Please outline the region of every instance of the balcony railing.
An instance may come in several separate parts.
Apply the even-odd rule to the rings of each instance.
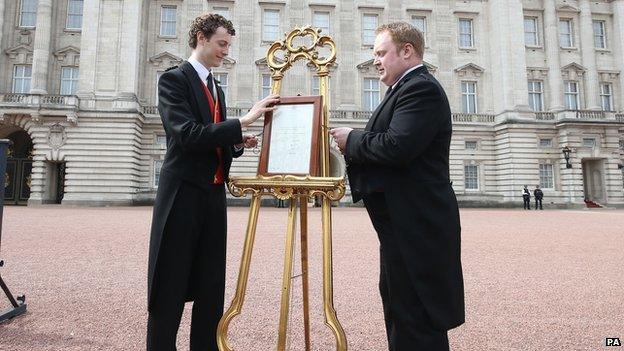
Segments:
[[[535,112],[536,120],[554,120],[555,118],[555,114],[552,112]]]
[[[72,95],[49,95],[8,93],[6,94],[0,94],[0,106],[23,108],[44,108],[67,109],[78,109],[79,101],[77,97]]]
[[[372,116],[372,111],[349,110],[330,110],[330,118],[333,119],[368,119]]]
[[[495,123],[495,115],[489,114],[481,114],[459,113],[452,113],[452,121],[454,122],[467,123],[465,122],[472,123]]]
[[[583,110],[576,110],[576,118],[583,119],[594,119],[598,120],[602,119],[606,119],[606,116],[604,111]]]
[[[616,113],[615,116],[616,121],[622,123],[624,123],[624,113]]]
[[[142,111],[144,115],[154,115],[158,114],[158,111],[157,106],[143,105],[142,107]]]

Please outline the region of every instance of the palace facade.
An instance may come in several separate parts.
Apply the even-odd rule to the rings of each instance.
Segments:
[[[236,118],[270,91],[270,73],[264,59],[269,45],[296,26],[313,25],[334,39],[338,47],[337,63],[330,75],[330,124],[362,128],[385,92],[371,61],[374,30],[379,24],[400,20],[411,22],[426,34],[425,64],[446,89],[453,112],[454,131],[451,154],[451,176],[458,198],[462,204],[504,206],[521,203],[522,186],[542,187],[547,205],[562,207],[584,207],[586,199],[610,207],[624,207],[624,0],[427,0],[421,1],[329,0],[0,0],[0,137],[13,140],[8,162],[5,203],[26,204],[54,203],[92,205],[124,205],[148,203],[153,200],[166,147],[163,129],[157,111],[157,79],[164,70],[188,58],[187,29],[191,20],[203,12],[217,12],[232,20],[238,33],[225,64],[214,72],[227,94],[228,118]],[[303,63],[288,71],[281,95],[318,95],[318,80],[312,69]],[[254,175],[259,155],[249,151],[232,165],[234,175]],[[341,174],[345,162],[339,156],[332,159],[336,174]],[[251,128],[259,132],[261,123]]]

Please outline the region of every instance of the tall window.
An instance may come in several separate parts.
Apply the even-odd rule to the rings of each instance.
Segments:
[[[476,165],[465,165],[464,167],[465,185],[465,189],[470,190],[478,190],[479,188],[478,170],[478,166]]]
[[[227,101],[228,87],[228,73],[214,73],[214,80],[215,78],[218,82],[219,80],[219,85],[223,91],[224,95],[225,101]]]
[[[176,37],[176,14],[177,10],[176,6],[172,6],[166,5],[168,6],[161,6],[160,36],[171,37]]]
[[[271,75],[269,74],[263,74],[262,76],[261,95],[261,99],[266,97],[266,96],[270,95],[271,91]]]
[[[227,19],[230,19],[230,12],[228,7],[215,7],[213,8],[213,12],[214,14],[218,14],[220,15]]]
[[[477,109],[476,82],[461,82],[462,100],[462,113],[476,113]]]
[[[426,45],[426,36],[427,30],[426,21],[426,17],[422,16],[412,16],[412,25],[422,32],[425,43]]]
[[[559,26],[560,46],[564,48],[570,48],[574,46],[573,35],[573,23],[571,19],[559,19]]]
[[[263,13],[263,20],[262,41],[272,42],[278,39],[279,33],[279,10],[272,10],[266,9]]]
[[[473,32],[473,19],[459,19],[459,48],[469,48],[473,47],[474,43]]]
[[[529,103],[530,106],[533,111],[543,111],[543,85],[541,81],[528,81],[528,85]]]
[[[477,150],[477,141],[465,141],[465,149],[468,150]]]
[[[313,27],[316,27],[321,29],[321,34],[323,34],[328,35],[330,31],[330,12],[324,11],[315,11],[313,14]]]
[[[20,27],[35,27],[36,23],[36,14],[37,10],[38,0],[21,0],[19,24]]]
[[[601,21],[595,20],[593,21],[594,43],[595,48],[601,49],[605,49],[606,47],[605,21]]]
[[[601,83],[600,86],[601,102],[602,110],[605,111],[613,111],[612,96],[612,85],[609,83]]]
[[[373,45],[375,38],[375,30],[378,25],[378,16],[375,14],[364,14],[362,18],[362,45]]]
[[[363,89],[363,98],[362,96],[363,106],[364,110],[372,111],[376,108],[380,101],[380,84],[378,78],[364,78]]]
[[[83,11],[83,6],[84,0],[68,0],[68,6],[66,24],[66,29],[82,29]]]
[[[32,65],[15,65],[14,68],[12,90],[13,93],[29,93],[31,84],[32,70]]]
[[[596,142],[596,138],[592,138],[591,137],[587,138],[583,138],[582,141],[583,147],[591,148],[595,148],[597,143]]]
[[[538,31],[538,22],[536,17],[524,17],[524,27],[525,45],[530,46],[539,46]]]
[[[312,81],[311,94],[314,95],[320,95],[320,77],[314,75],[313,77],[312,75]],[[329,95],[330,87],[330,81],[328,78],[327,83],[327,89]]]
[[[548,138],[540,138],[539,141],[539,147],[546,148],[552,147],[552,139]]]
[[[160,177],[161,171],[163,164],[163,160],[155,160],[153,161],[154,179],[153,186],[156,187],[158,187],[159,183],[159,179]]]
[[[574,81],[565,81],[564,83],[565,91],[564,96],[566,109],[571,110],[579,110],[579,98],[578,83]]]
[[[79,67],[62,67],[61,72],[61,76],[60,95],[75,95],[78,85],[79,71]]]
[[[540,187],[546,189],[553,189],[554,187],[554,180],[553,165],[551,164],[539,164],[539,177]]]

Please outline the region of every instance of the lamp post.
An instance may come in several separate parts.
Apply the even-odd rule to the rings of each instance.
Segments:
[[[568,146],[564,146],[562,149],[562,151],[564,158],[566,162],[566,168],[568,169],[572,168],[572,164],[570,162],[570,156],[571,150]]]

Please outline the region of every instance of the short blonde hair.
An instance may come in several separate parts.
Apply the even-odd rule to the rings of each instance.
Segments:
[[[422,59],[424,54],[424,38],[422,32],[412,25],[406,22],[393,22],[391,23],[382,25],[377,28],[375,32],[377,34],[384,32],[388,32],[396,45],[398,50],[405,44],[409,43],[413,46],[418,57]]]

